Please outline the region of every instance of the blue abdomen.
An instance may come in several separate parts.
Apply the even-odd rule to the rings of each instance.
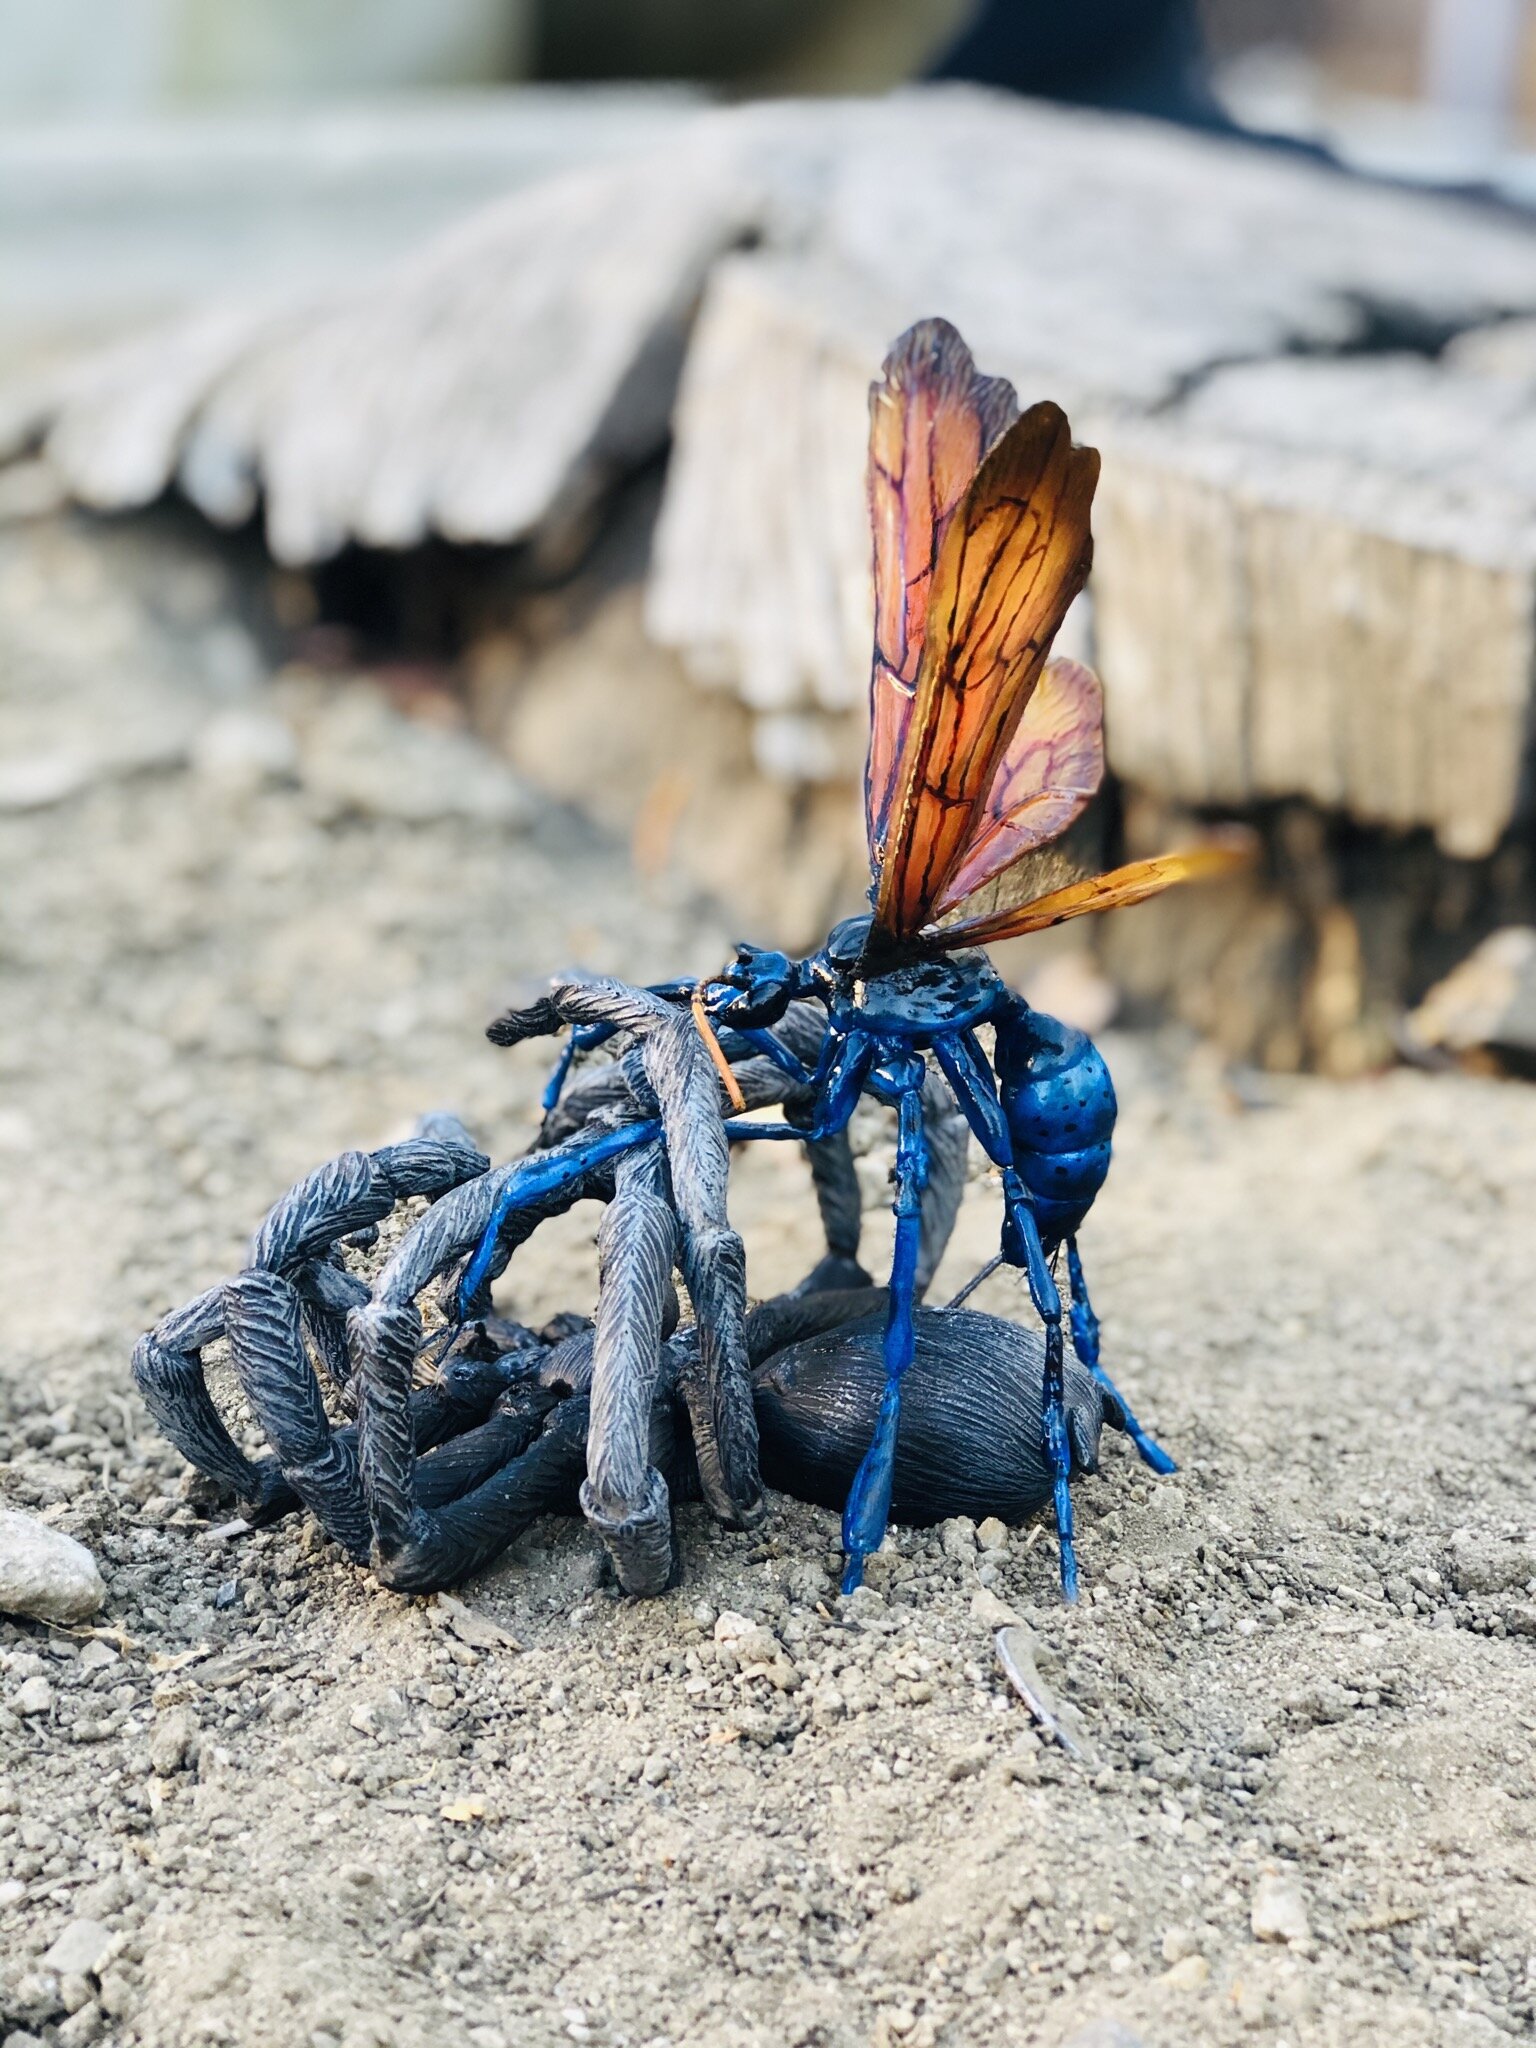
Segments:
[[[1018,1012],[997,1027],[996,1059],[1002,1103],[1008,1121],[1017,1168],[1032,1197],[1042,1238],[1058,1239],[1076,1231],[1108,1173],[1117,1106],[1112,1081],[1098,1049],[1083,1032],[1021,1005]]]

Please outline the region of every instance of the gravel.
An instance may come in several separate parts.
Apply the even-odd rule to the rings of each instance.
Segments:
[[[401,723],[380,687],[346,730],[385,764],[309,784],[322,686],[232,652],[228,569],[177,527],[42,524],[0,532],[0,750],[91,756],[76,793],[0,819],[0,1159],[11,1195],[0,1240],[7,1354],[0,1386],[0,1483],[7,1503],[90,1547],[107,1592],[91,1628],[0,1619],[0,2034],[136,2048],[498,2048],[694,2048],[1187,2048],[1260,2041],[1460,2048],[1527,2036],[1536,2014],[1532,1749],[1536,1607],[1528,1574],[1536,1370],[1530,1314],[1536,1099],[1522,1087],[1405,1072],[1348,1088],[1308,1080],[1234,1092],[1213,1060],[1180,1038],[1107,1038],[1124,1105],[1115,1171],[1083,1238],[1111,1368],[1184,1467],[1155,1484],[1117,1439],[1078,1494],[1085,1600],[1064,1611],[1045,1531],[899,1530],[854,1599],[836,1593],[836,1517],[784,1499],[751,1535],[681,1512],[681,1584],[647,1605],[616,1599],[580,1526],[543,1523],[449,1604],[384,1594],[300,1521],[232,1536],[146,1422],[126,1370],[137,1330],[229,1269],[268,1200],[330,1151],[398,1136],[421,1108],[451,1104],[501,1157],[529,1130],[542,1062],[486,1046],[479,1027],[532,973],[576,958],[641,979],[707,967],[728,936],[714,912],[631,876],[619,852],[532,798],[388,809]],[[760,1292],[798,1279],[817,1247],[802,1164],[768,1146],[742,1163],[732,1201]],[[594,1216],[543,1231],[509,1272],[503,1298],[531,1320],[591,1301]],[[1092,1737],[1092,1766],[1041,1740],[994,1658],[998,1605],[1027,1627],[1037,1674]],[[938,1297],[994,1248],[997,1203],[976,1181]],[[263,737],[197,736],[231,710],[282,720],[293,755]],[[110,1936],[91,1958],[58,1947],[83,1922]],[[1305,1902],[1302,1918],[1255,1914],[1278,1891]],[[1001,1277],[980,1305],[1021,1310]]]

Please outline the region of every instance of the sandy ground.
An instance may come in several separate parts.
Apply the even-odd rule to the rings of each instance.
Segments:
[[[1106,1039],[1124,1103],[1116,1168],[1084,1236],[1113,1369],[1184,1463],[1178,1479],[1154,1484],[1118,1439],[1079,1495],[1088,1599],[1063,1611],[1042,1530],[980,1552],[969,1527],[900,1532],[853,1604],[835,1595],[833,1518],[782,1499],[756,1537],[727,1535],[686,1511],[684,1584],[647,1606],[614,1597],[579,1525],[541,1526],[464,1593],[472,1614],[380,1593],[297,1522],[243,1540],[214,1537],[131,1393],[126,1358],[140,1327],[232,1266],[266,1202],[328,1152],[401,1134],[417,1109],[451,1103],[501,1156],[525,1143],[540,1062],[486,1046],[480,1025],[524,978],[575,957],[640,979],[710,965],[726,937],[714,914],[636,885],[616,852],[520,792],[454,736],[398,721],[369,696],[267,688],[216,564],[168,535],[46,527],[0,536],[0,1244],[0,1488],[92,1544],[108,1577],[110,1644],[0,1621],[0,2038],[310,2048],[589,2042],[655,2048],[991,2048],[991,2044],[1476,2044],[1530,2029],[1536,1992],[1536,1562],[1531,1511],[1536,1094],[1518,1086],[1399,1074],[1354,1087],[1231,1080],[1183,1041]],[[804,1169],[773,1146],[746,1164],[735,1197],[759,1293],[799,1276],[817,1247]],[[1042,1748],[995,1668],[991,1632],[1001,1606],[1035,1626],[1045,1667],[1091,1731],[1090,1762]],[[521,1313],[589,1305],[594,1217],[578,1213],[520,1255],[502,1291]],[[947,1269],[958,1279],[992,1247],[996,1201],[976,1179]],[[762,1624],[780,1649],[749,1669],[714,1639],[722,1611]],[[50,1944],[83,1919],[91,1970],[49,1967]],[[523,1646],[484,1645],[487,1616]]]

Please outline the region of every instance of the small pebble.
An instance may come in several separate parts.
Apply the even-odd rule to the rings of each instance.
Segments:
[[[188,1764],[194,1757],[198,1735],[198,1723],[187,1709],[176,1709],[165,1714],[157,1722],[150,1736],[149,1757],[152,1770],[159,1776],[167,1777]]]
[[[1177,1990],[1197,1990],[1208,1982],[1210,1975],[1210,1965],[1204,1957],[1198,1954],[1188,1954],[1163,1973],[1162,1982]]]
[[[997,1516],[989,1516],[978,1525],[975,1533],[977,1546],[983,1551],[994,1552],[1006,1550],[1009,1540],[1008,1526]]]
[[[1502,1541],[1463,1529],[1452,1534],[1450,1550],[1450,1578],[1456,1590],[1464,1594],[1490,1594],[1518,1589],[1536,1574],[1536,1551],[1523,1544]]]
[[[15,1712],[25,1717],[40,1715],[49,1711],[53,1703],[53,1690],[47,1679],[38,1674],[25,1680],[12,1697],[10,1702]]]
[[[1251,1907],[1251,1930],[1256,1941],[1273,1943],[1301,1943],[1308,1939],[1310,1929],[1306,1902],[1299,1888],[1293,1881],[1277,1872],[1270,1871],[1261,1874],[1255,1886]]]
[[[47,808],[66,800],[86,788],[94,777],[95,763],[82,752],[62,749],[11,758],[0,769],[0,813],[29,811]]]
[[[298,767],[298,750],[292,730],[273,713],[257,709],[232,708],[219,712],[204,725],[191,744],[191,765],[198,776],[228,793],[253,791],[269,783],[293,779]]]
[[[64,1977],[85,1977],[95,1973],[115,1936],[103,1922],[81,1917],[67,1924],[43,1957],[44,1966]]]
[[[972,1596],[971,1609],[972,1617],[986,1627],[995,1630],[1017,1625],[1022,1620],[1017,1611],[989,1587],[981,1585]]]

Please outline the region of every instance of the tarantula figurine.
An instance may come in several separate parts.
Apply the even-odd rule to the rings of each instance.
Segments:
[[[493,1559],[540,1514],[584,1512],[601,1533],[621,1584],[633,1592],[658,1592],[675,1574],[670,1507],[662,1529],[647,1512],[658,1491],[663,1505],[701,1496],[716,1451],[701,1322],[679,1323],[677,1296],[663,1281],[652,1347],[628,1294],[635,1274],[615,1245],[655,1234],[656,1215],[598,1167],[524,1209],[499,1248],[584,1194],[607,1194],[604,1290],[597,1322],[564,1315],[537,1332],[487,1312],[458,1332],[447,1350],[423,1329],[413,1298],[462,1259],[506,1185],[452,1118],[435,1117],[406,1143],[339,1157],[297,1183],[266,1216],[244,1271],[163,1319],[135,1349],[135,1380],[164,1434],[257,1525],[305,1507],[352,1557],[399,1591],[424,1593],[455,1583]],[[838,1506],[860,1459],[881,1398],[883,1297],[857,1266],[858,1200],[845,1143],[813,1153],[830,1232],[838,1242],[803,1290],[765,1302],[742,1317],[739,1333],[767,1482],[820,1505]],[[957,1514],[1023,1519],[1050,1497],[1050,1475],[1041,1448],[1042,1345],[1032,1331],[963,1309],[920,1310],[894,1489],[894,1512],[917,1524]],[[235,1445],[207,1387],[202,1352],[220,1337],[274,1456],[251,1460]],[[1077,1468],[1096,1470],[1101,1423],[1124,1421],[1087,1372],[1075,1364],[1068,1381],[1068,1421]],[[380,1222],[412,1194],[433,1198],[370,1288],[348,1266],[346,1252],[370,1247]],[[619,1107],[623,1062],[572,1089],[561,1122],[581,1095],[604,1097],[600,1115]],[[953,1217],[958,1171],[928,1211],[928,1261],[936,1259]],[[765,1077],[749,1058],[737,1073],[755,1101]],[[332,1425],[321,1380],[355,1421]],[[430,1378],[416,1385],[412,1368],[437,1351]],[[557,1138],[538,1162],[561,1156]],[[937,1148],[961,1168],[961,1150]]]

